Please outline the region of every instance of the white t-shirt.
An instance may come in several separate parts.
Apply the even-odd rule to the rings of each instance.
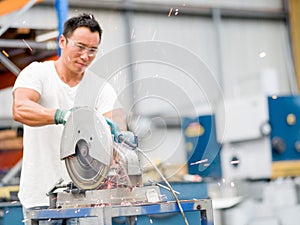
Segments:
[[[22,204],[25,208],[29,208],[39,206],[49,206],[49,199],[46,194],[61,177],[66,183],[71,181],[64,162],[60,160],[60,142],[63,129],[63,125],[49,125],[37,127],[31,127],[24,124],[23,149],[23,161],[21,173],[20,188],[18,196]],[[13,91],[19,87],[32,89],[36,91],[40,94],[39,104],[47,108],[60,109],[69,109],[74,107],[75,98],[80,84],[74,87],[70,87],[59,78],[54,66],[54,61],[47,61],[45,62],[33,62],[20,73],[13,88]],[[102,114],[112,110],[121,106],[117,103],[117,97],[113,88],[102,79],[104,83],[103,87],[96,99],[95,107]],[[86,71],[85,77],[89,76],[90,71]],[[77,104],[76,106],[81,106]]]

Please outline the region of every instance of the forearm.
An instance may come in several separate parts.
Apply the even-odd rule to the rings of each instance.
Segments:
[[[21,123],[31,126],[41,126],[50,124],[54,124],[54,115],[56,110],[54,109],[50,109],[46,108],[35,102],[30,100],[24,100],[20,102],[15,102],[13,106],[13,119]]]

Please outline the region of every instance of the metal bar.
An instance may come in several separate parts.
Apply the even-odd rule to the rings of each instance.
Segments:
[[[52,220],[58,219],[94,217],[102,217],[97,219],[100,222],[106,222],[111,221],[113,217],[121,217],[149,215],[168,213],[180,213],[177,203],[172,201],[173,202],[163,202],[154,204],[136,205],[124,206],[114,205],[102,207],[82,208],[51,209],[39,210],[32,210],[30,215],[32,222],[43,220],[54,219]],[[185,212],[200,211],[200,214],[206,216],[206,218],[200,218],[207,221],[209,225],[213,221],[212,214],[212,207],[211,200],[207,199],[202,199],[200,200],[189,200],[181,201],[182,207]],[[101,220],[105,217],[105,220]]]
[[[20,72],[20,69],[5,56],[0,52],[0,63],[1,61],[3,65],[7,67],[7,69],[8,69],[14,74],[17,76]]]
[[[215,8],[219,8],[221,16],[226,18],[251,19],[278,20],[282,20],[286,19],[286,13],[283,9],[275,10],[238,9],[228,8],[212,7],[190,5],[174,4],[162,4],[154,3],[134,2],[125,0],[123,1],[89,1],[73,0],[69,2],[69,8],[90,8],[103,10],[120,11],[125,11],[141,13],[152,13],[168,15],[170,8],[178,8],[181,15],[186,16],[199,16],[212,17],[212,10]],[[49,5],[53,6],[53,1],[45,1],[39,4],[45,5]]]
[[[288,72],[287,75],[289,83],[290,91],[291,89],[291,94],[293,94],[295,95],[299,93],[300,79],[300,68],[298,64],[296,63],[295,65],[295,60],[293,57],[293,49],[295,49],[292,45],[294,44],[289,41],[288,33],[284,33],[282,38],[286,45],[284,46],[285,64]],[[300,56],[298,60],[300,63]],[[297,74],[296,72],[297,70]]]
[[[213,210],[211,210],[212,208],[212,201],[210,200],[203,200],[200,204],[200,209],[206,209],[202,211],[205,211],[206,220],[208,224],[213,224]]]
[[[11,169],[9,171],[2,179],[0,185],[1,186],[3,186],[9,183],[11,179],[15,177],[20,171],[22,166],[22,160],[23,159],[19,160],[15,166]]]
[[[37,0],[32,0],[28,2],[24,7],[17,11],[16,15],[10,20],[10,23],[5,24],[0,30],[0,35],[1,37],[3,33],[5,33],[10,26],[12,22],[16,20],[25,12],[29,9],[35,4]],[[0,60],[13,74],[17,75],[20,73],[20,69],[6,57],[1,53],[0,54]]]
[[[57,48],[57,44],[55,41],[41,42],[37,42],[29,40],[20,40],[4,39],[0,39],[0,47],[9,48],[26,48],[39,49],[56,50]]]
[[[286,44],[287,43],[291,43],[289,44],[288,45],[289,49],[286,49],[285,54],[289,57],[284,57],[286,58],[288,62],[292,62],[293,66],[289,63],[286,64],[289,72],[288,74],[290,87],[293,94],[297,94],[299,92],[300,84],[300,43],[299,45],[300,37],[300,29],[299,27],[300,23],[299,21],[300,17],[299,12],[300,6],[300,2],[296,0],[285,0],[285,6],[287,13],[288,11],[287,16],[288,23],[287,21],[288,35],[290,36],[285,37]]]
[[[222,57],[222,53],[221,34],[221,14],[220,9],[213,9],[213,22],[215,30],[216,41],[217,59],[218,70],[217,73],[218,77],[218,81],[222,89],[224,90],[223,77],[223,68]]]
[[[132,49],[130,45],[127,49],[127,63],[129,63],[129,71],[128,82],[129,90],[128,97],[128,103],[129,105],[133,105],[135,104],[134,100],[135,92],[135,88],[133,85],[129,85],[130,84],[134,83],[135,77],[135,73],[132,67],[133,67],[132,62],[133,61],[132,52],[133,49]],[[134,32],[132,24],[132,13],[129,11],[125,11],[124,16],[124,22],[125,28],[127,32],[127,35],[125,35],[126,41],[127,43],[131,43],[132,41],[131,37],[131,33]],[[125,0],[126,5],[129,5],[128,0]]]
[[[11,23],[18,19],[21,15],[33,6],[37,1],[38,0],[32,0],[28,2],[24,7],[17,11],[16,15],[11,19],[10,18],[10,23],[5,24],[2,28],[1,26],[0,32],[0,36],[2,36],[3,32],[4,34],[6,30],[10,27]]]
[[[104,224],[102,225],[112,225],[112,208],[106,208],[104,211]]]

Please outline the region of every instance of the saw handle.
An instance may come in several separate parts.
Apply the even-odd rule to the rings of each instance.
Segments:
[[[105,118],[108,125],[110,126],[112,135],[114,136],[114,141],[118,143],[122,143],[122,142],[133,148],[136,148],[137,146],[137,142],[135,137],[132,132],[126,131],[120,131],[122,130],[118,127],[119,126],[110,120],[111,119]]]

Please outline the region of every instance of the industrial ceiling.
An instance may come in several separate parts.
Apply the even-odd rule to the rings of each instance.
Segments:
[[[47,39],[47,43],[42,40],[37,40],[45,34],[56,32],[56,30],[30,28],[26,26],[17,28],[13,27],[10,27],[10,24],[4,24],[0,29],[0,89],[10,87],[13,85],[18,74],[24,67],[34,61],[42,61],[57,56],[56,36],[53,35]],[[4,16],[13,13],[17,14],[23,10],[23,12],[29,10],[32,6],[43,1],[40,0],[21,0],[17,2],[13,0],[4,0],[0,2],[0,16]],[[52,42],[52,46],[48,45]]]

